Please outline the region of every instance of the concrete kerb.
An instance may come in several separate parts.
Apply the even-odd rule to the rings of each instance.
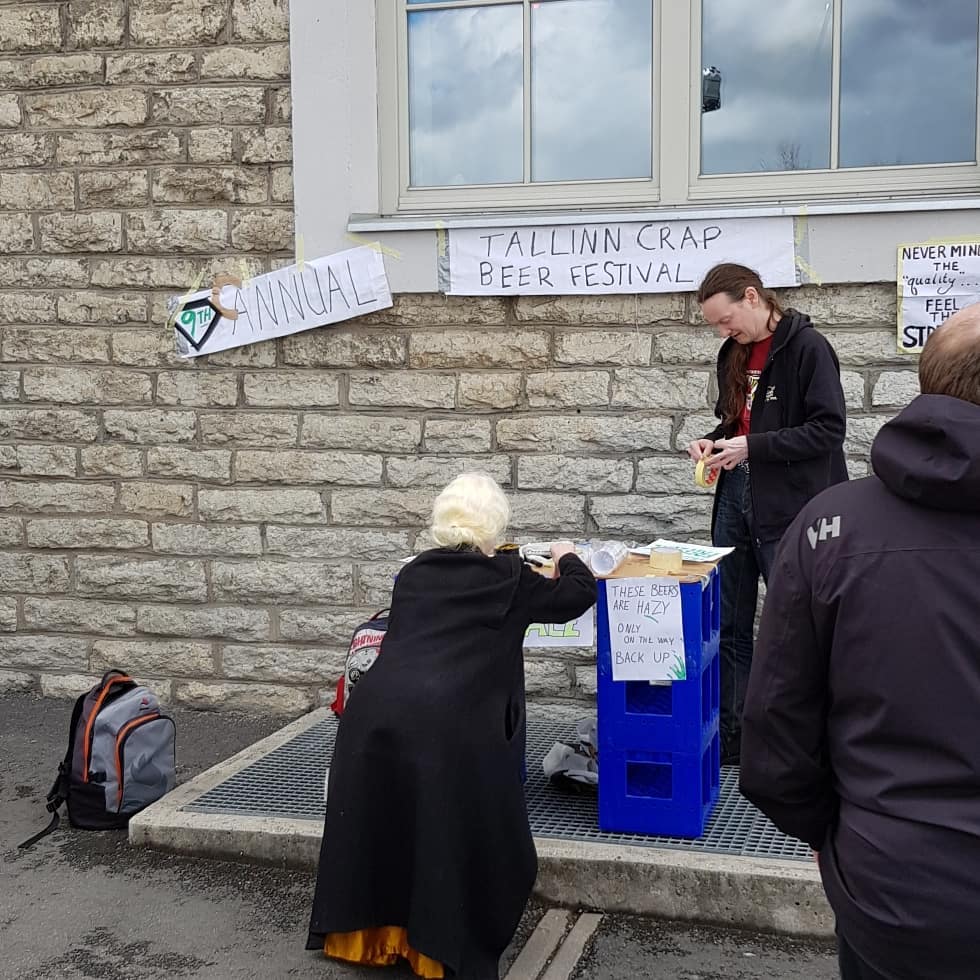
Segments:
[[[617,845],[537,838],[536,844],[540,866],[534,892],[545,902],[562,905],[775,932],[798,936],[828,937],[834,934],[834,916],[826,901],[816,866],[794,861],[622,845]]]
[[[327,715],[328,709],[322,707],[307,714],[178,787],[162,799],[131,819],[129,826],[129,840],[131,844],[177,853],[224,859],[251,861],[289,867],[316,867],[322,828],[314,821],[229,814],[205,814],[181,809],[205,793],[318,723]]]
[[[815,863],[655,848],[536,838],[539,866],[535,895],[544,902],[569,907],[621,912],[783,933],[798,936],[828,937],[833,935],[834,917],[825,899]],[[226,814],[206,814],[181,809],[209,790],[319,722],[328,714],[326,708],[314,711],[182,785],[130,821],[129,843],[167,852],[304,869],[316,868],[322,829],[318,821]]]

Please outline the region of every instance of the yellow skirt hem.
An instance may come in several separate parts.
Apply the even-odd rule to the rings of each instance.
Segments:
[[[407,960],[414,973],[425,980],[442,980],[445,976],[445,970],[442,964],[412,948],[408,941],[407,931],[404,927],[385,926],[344,933],[327,933],[324,942],[324,954],[329,957],[363,965],[382,966],[392,965],[400,958]]]

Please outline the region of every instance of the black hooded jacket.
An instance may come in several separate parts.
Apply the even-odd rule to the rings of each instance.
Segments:
[[[813,496],[830,486],[848,479],[843,450],[846,422],[846,412],[837,357],[830,343],[814,328],[809,316],[788,309],[777,326],[768,358],[760,377],[751,412],[748,445],[753,511],[757,536],[762,542],[777,541],[802,507]],[[717,368],[720,397],[714,413],[721,418],[721,398],[726,386],[726,363],[737,343],[729,338],[719,350]],[[721,424],[704,438],[715,440],[733,436],[735,432]]]
[[[980,974],[980,636],[980,406],[945,396],[921,395],[879,432],[872,449],[873,477],[830,488],[807,505],[785,534],[774,564],[746,698],[741,751],[741,791],[786,832],[819,849],[822,878],[843,937],[888,980],[975,980]]]

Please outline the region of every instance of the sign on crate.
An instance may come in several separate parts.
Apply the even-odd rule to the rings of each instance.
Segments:
[[[612,579],[606,580],[610,650],[613,680],[686,680],[686,666],[683,631],[681,586],[676,579],[651,577]]]

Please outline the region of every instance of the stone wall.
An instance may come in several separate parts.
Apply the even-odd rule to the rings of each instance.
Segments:
[[[176,702],[299,711],[330,693],[353,626],[386,602],[398,558],[424,545],[423,529],[434,492],[464,467],[486,468],[511,491],[517,538],[707,536],[710,498],[695,487],[681,447],[712,425],[714,339],[688,295],[453,300],[433,295],[398,296],[393,309],[357,321],[187,362],[177,359],[166,319],[166,297],[220,271],[259,273],[289,261],[293,247],[286,0],[82,0],[60,3],[0,2],[0,633],[0,686],[74,695],[110,665],[124,665]],[[865,473],[868,444],[883,421],[916,393],[914,362],[894,352],[895,284],[799,289],[786,298],[824,325],[841,358],[850,413],[848,448],[856,473]],[[528,689],[532,696],[587,696],[595,688],[590,656],[539,652],[528,659]]]

